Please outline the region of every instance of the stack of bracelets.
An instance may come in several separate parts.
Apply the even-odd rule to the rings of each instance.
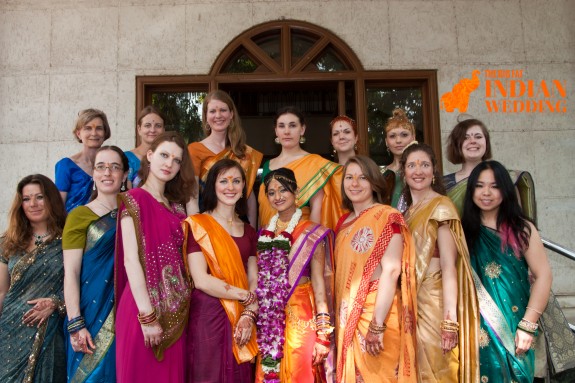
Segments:
[[[537,336],[538,332],[538,324],[536,323],[531,322],[524,318],[518,323],[517,328],[534,336]]]
[[[245,307],[246,307],[256,302],[257,298],[256,294],[254,292],[250,291],[249,290],[247,296],[243,300],[239,300],[239,303]]]
[[[372,320],[369,325],[367,330],[373,334],[378,335],[383,334],[387,327],[387,326],[384,322],[382,325],[378,325]]]
[[[249,309],[245,308],[240,315],[240,319],[243,316],[245,316],[249,318],[253,321],[254,325],[257,321],[257,313],[253,310]]]
[[[458,333],[459,331],[459,326],[458,322],[453,321],[446,319],[441,322],[440,327],[441,330],[446,332],[453,333]]]
[[[157,315],[156,309],[154,308],[151,313],[147,314],[138,313],[137,317],[141,325],[147,326],[152,324],[158,320]]]
[[[86,327],[85,325],[85,321],[83,317],[84,316],[77,316],[77,317],[70,319],[67,326],[67,331],[68,329],[69,334],[74,334]]]
[[[329,348],[331,344],[330,336],[334,329],[335,328],[331,326],[330,313],[317,313],[315,322],[317,331],[316,343],[317,343]],[[326,339],[319,338],[323,335]]]

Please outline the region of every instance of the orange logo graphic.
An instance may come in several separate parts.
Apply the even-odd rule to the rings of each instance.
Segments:
[[[461,114],[467,111],[470,94],[478,88],[480,84],[479,76],[480,72],[479,70],[473,70],[471,78],[463,78],[455,85],[453,87],[451,92],[444,93],[441,97],[440,101],[441,109],[451,113],[457,108]]]

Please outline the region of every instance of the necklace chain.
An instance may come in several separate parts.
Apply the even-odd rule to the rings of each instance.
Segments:
[[[34,240],[35,238],[34,244],[37,248],[39,246],[43,243],[43,239],[47,237],[48,237],[49,233],[47,231],[45,234],[39,235],[35,233],[33,233]]]

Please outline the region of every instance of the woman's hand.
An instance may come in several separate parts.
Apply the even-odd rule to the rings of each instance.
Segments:
[[[316,366],[322,364],[325,360],[326,359],[329,352],[329,347],[323,345],[319,343],[315,342],[314,347],[314,349],[312,355],[312,365]]]
[[[240,348],[246,345],[250,339],[252,334],[253,325],[253,321],[249,317],[244,315],[245,316],[240,316],[234,332],[234,339],[236,343]]]
[[[452,332],[444,330],[441,330],[441,346],[444,355],[448,352],[450,351],[458,345],[458,332]]]
[[[523,356],[531,347],[534,340],[534,335],[519,329],[517,328],[515,337],[516,351],[516,356]]]
[[[27,301],[27,303],[34,306],[24,314],[23,319],[23,323],[28,326],[39,326],[47,320],[56,308],[54,301],[50,298],[39,298],[33,300]]]
[[[144,337],[145,347],[151,347],[158,346],[162,341],[163,334],[163,330],[161,326],[158,321],[152,323],[147,325],[141,325],[142,330]]]
[[[77,352],[81,352],[87,354],[92,354],[96,347],[94,343],[90,333],[86,328],[82,328],[82,329],[70,335],[71,344],[74,351]]]
[[[366,350],[369,354],[373,356],[377,356],[381,352],[384,350],[383,341],[383,333],[379,334],[375,334],[368,330],[365,338],[366,344]]]

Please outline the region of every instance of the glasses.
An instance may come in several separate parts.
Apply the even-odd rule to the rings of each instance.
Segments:
[[[98,164],[94,166],[94,170],[100,173],[104,173],[107,169],[114,173],[123,172],[124,168],[120,165],[115,163],[111,164],[107,163],[108,164]]]

